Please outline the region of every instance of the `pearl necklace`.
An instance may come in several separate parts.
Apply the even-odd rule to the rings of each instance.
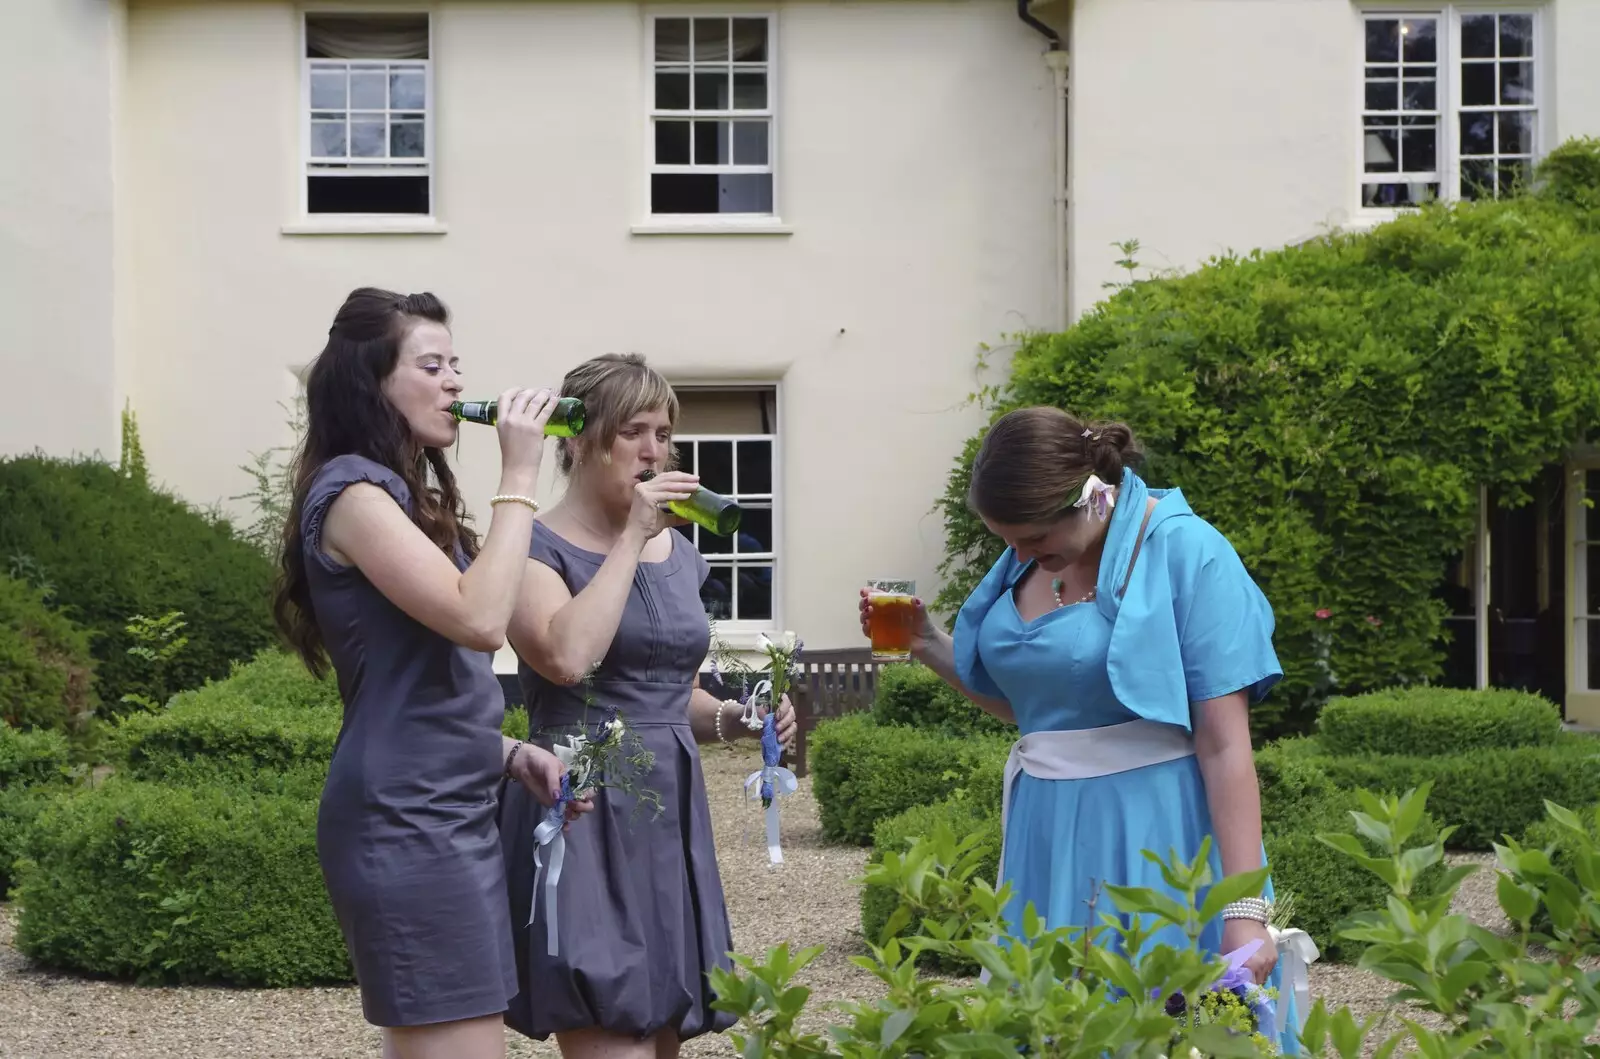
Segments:
[[[1071,605],[1075,605],[1095,600],[1097,593],[1097,588],[1092,587],[1086,594],[1070,604],[1065,601],[1062,596],[1064,585],[1061,579],[1052,579],[1052,592],[1056,600],[1057,609]]]

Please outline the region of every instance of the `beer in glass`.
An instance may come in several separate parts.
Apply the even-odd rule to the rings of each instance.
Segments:
[[[914,580],[875,579],[868,582],[868,592],[870,608],[869,627],[873,662],[908,662],[916,617]]]

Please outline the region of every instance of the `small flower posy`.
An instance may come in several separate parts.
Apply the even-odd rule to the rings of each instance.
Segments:
[[[606,787],[636,796],[639,805],[652,804],[659,815],[661,808],[659,793],[637,784],[637,775],[648,775],[654,765],[654,754],[643,748],[615,707],[604,708],[604,720],[597,725],[582,724],[578,733],[564,735],[554,740],[551,749],[564,767],[558,800],[546,809],[534,833],[535,886],[528,924],[534,924],[541,887],[544,895],[548,955],[559,954],[558,886],[564,861],[566,814],[568,805]],[[592,703],[592,695],[586,692],[585,709]],[[543,852],[549,848],[548,867],[544,861]]]
[[[748,776],[744,782],[747,798],[758,792],[765,815],[765,826],[770,863],[783,863],[777,797],[794,793],[798,785],[796,774],[779,764],[783,750],[778,741],[776,727],[777,713],[784,696],[800,674],[798,660],[803,650],[803,642],[792,632],[785,632],[775,639],[763,634],[757,640],[756,648],[768,657],[762,669],[753,669],[734,655],[716,636],[713,624],[712,674],[726,685],[740,688],[741,721],[749,730],[761,732],[763,767]],[[764,717],[760,711],[763,705],[767,707]]]
[[[1074,509],[1088,507],[1101,521],[1105,521],[1110,515],[1115,506],[1116,501],[1114,487],[1106,483],[1095,474],[1091,474],[1083,485],[1081,495],[1073,504]]]

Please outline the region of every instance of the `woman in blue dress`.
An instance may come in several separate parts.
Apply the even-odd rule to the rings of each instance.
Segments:
[[[1103,889],[1107,883],[1173,892],[1142,850],[1193,860],[1209,835],[1213,879],[1259,870],[1264,863],[1259,796],[1247,712],[1283,676],[1272,643],[1273,611],[1225,537],[1192,511],[1179,490],[1150,490],[1130,466],[1139,456],[1131,430],[1121,423],[1091,426],[1056,408],[1037,407],[1016,410],[993,424],[974,463],[968,503],[1008,547],[961,608],[952,637],[935,627],[920,602],[912,654],[983,709],[1021,729],[1006,768],[1000,881],[1014,887],[1006,918],[1015,925],[1030,901],[1050,928],[1087,926],[1115,910]],[[1216,956],[1262,942],[1245,966],[1258,983],[1277,987],[1276,950],[1268,929],[1265,899],[1233,903],[1200,935],[1201,948]],[[1151,943],[1187,946],[1183,933],[1167,927]],[[1294,1027],[1288,997],[1281,997],[1279,1022]],[[1285,1053],[1297,1052],[1291,1028],[1277,1042]],[[871,607],[865,591],[860,604],[864,628]]]

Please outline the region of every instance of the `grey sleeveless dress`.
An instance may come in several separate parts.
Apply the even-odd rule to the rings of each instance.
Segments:
[[[527,925],[535,892],[534,833],[543,809],[519,784],[508,787],[502,801],[502,829],[521,990],[509,1006],[505,1021],[522,1034],[542,1040],[555,1032],[592,1027],[642,1038],[666,1029],[685,1039],[733,1026],[732,1016],[712,1010],[708,969],[729,966],[732,946],[697,745],[686,716],[695,675],[709,648],[709,625],[699,592],[708,571],[705,561],[681,534],[673,532],[673,552],[664,562],[640,564],[617,634],[591,682],[590,724],[599,722],[603,705],[615,705],[655,757],[653,769],[637,783],[661,796],[661,815],[619,790],[600,790],[593,811],[571,824],[557,893],[559,956],[549,956],[542,892],[531,927]],[[519,679],[530,713],[530,739],[545,747],[585,718],[584,689],[553,684],[519,662]],[[606,556],[577,548],[538,522],[530,556],[557,571],[575,596],[594,578]]]
[[[356,481],[380,485],[410,514],[412,499],[403,481],[388,469],[361,456],[344,455],[327,462],[311,483],[301,521],[312,604],[340,685],[344,712],[319,810],[316,847],[328,892],[358,979],[365,1018],[378,1026],[413,1026],[503,1013],[517,986],[496,817],[502,768],[500,731],[505,699],[492,670],[492,656],[457,645],[411,618],[379,593],[357,568],[340,566],[322,552],[321,530],[328,508],[342,490]],[[465,570],[466,557],[457,549],[456,565]]]

